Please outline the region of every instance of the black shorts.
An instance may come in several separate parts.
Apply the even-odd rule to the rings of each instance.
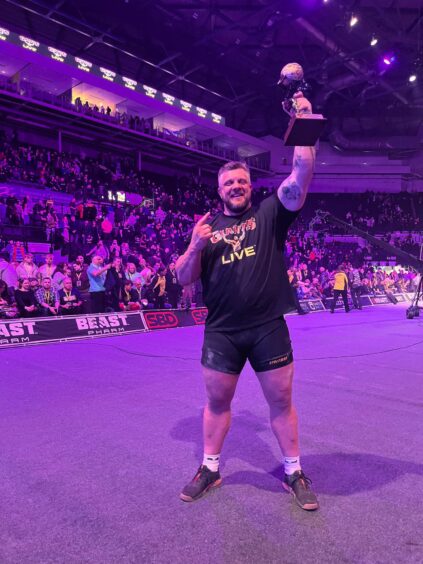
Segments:
[[[223,332],[205,332],[201,362],[203,366],[218,371],[233,374],[240,374],[248,358],[253,369],[257,372],[272,370],[293,363],[293,355],[289,332],[288,328],[284,319],[280,318],[254,328],[231,333]]]

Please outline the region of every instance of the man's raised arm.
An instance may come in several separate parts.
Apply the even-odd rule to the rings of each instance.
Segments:
[[[278,196],[280,201],[286,209],[293,211],[297,211],[303,206],[312,177],[315,163],[315,148],[298,146],[294,150],[292,173],[282,182],[278,189]],[[311,113],[311,103],[299,93],[294,96],[296,103],[296,113]]]
[[[196,281],[201,275],[201,255],[202,251],[206,246],[209,240],[212,236],[211,226],[206,223],[210,215],[208,211],[197,223],[194,228],[189,246],[185,253],[178,258],[176,262],[175,268],[178,281],[183,287]]]

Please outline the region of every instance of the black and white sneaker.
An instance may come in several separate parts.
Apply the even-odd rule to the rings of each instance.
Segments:
[[[185,486],[180,495],[180,499],[186,502],[193,502],[202,497],[212,489],[221,486],[222,480],[219,471],[213,473],[206,465],[201,465],[198,470],[192,481]]]
[[[283,485],[284,489],[293,495],[297,504],[303,509],[309,511],[315,510],[319,508],[319,504],[316,495],[310,488],[311,480],[307,478],[301,469],[290,475],[285,474]]]

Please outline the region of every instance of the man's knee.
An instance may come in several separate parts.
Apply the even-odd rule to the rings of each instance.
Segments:
[[[210,389],[207,389],[208,405],[210,410],[215,413],[220,413],[229,410],[231,405],[231,402],[233,398],[233,392],[230,388],[223,386],[215,386]]]
[[[271,395],[267,399],[270,407],[279,411],[285,412],[290,410],[292,406],[292,388],[287,386],[279,389],[272,395]]]
[[[265,388],[265,396],[271,408],[276,408],[281,411],[290,410],[292,405],[292,383],[294,371],[294,366],[293,363],[280,369],[281,373],[270,379]]]

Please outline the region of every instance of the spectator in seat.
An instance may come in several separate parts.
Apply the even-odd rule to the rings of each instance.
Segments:
[[[58,290],[62,289],[64,279],[71,274],[71,271],[67,264],[62,262],[57,265],[56,270],[53,276],[52,281],[54,285],[57,289]]]
[[[110,254],[110,258],[113,260],[117,257],[119,257],[121,252],[121,248],[118,243],[116,239],[114,239],[111,244],[109,250]]]
[[[82,313],[83,300],[81,294],[77,288],[73,287],[72,278],[66,277],[63,282],[63,288],[59,292],[59,313],[62,315],[70,315]]]
[[[127,279],[134,283],[137,278],[142,278],[140,272],[138,272],[134,263],[129,262],[127,265],[125,274]]]
[[[17,266],[16,271],[18,278],[33,278],[37,277],[38,273],[38,267],[34,264],[33,256],[30,252],[24,255],[24,260]]]
[[[84,262],[82,255],[78,255],[76,260],[71,269],[71,276],[73,285],[81,292],[88,292],[89,288],[89,281],[87,272],[87,268]]]
[[[13,288],[17,287],[18,281],[18,277],[15,268],[8,261],[9,257],[8,253],[0,253],[0,280],[4,281],[9,288]]]
[[[89,256],[89,257],[93,255],[98,256],[102,258],[104,262],[108,261],[110,255],[109,251],[107,247],[104,243],[102,239],[100,239],[94,248],[92,248],[90,252],[86,255]]]
[[[146,298],[147,292],[147,287],[143,285],[142,280],[141,278],[137,278],[134,282],[132,289],[136,298],[137,303],[139,303],[141,307],[141,309],[146,308],[148,305],[148,299]]]
[[[59,306],[59,298],[57,290],[53,287],[51,277],[44,277],[42,280],[41,288],[38,289],[35,295],[42,316],[55,316],[58,314]]]
[[[30,287],[30,282],[28,278],[24,278],[18,280],[18,287],[15,291],[15,297],[16,303],[20,317],[34,317],[38,315],[38,304],[34,293]]]
[[[120,309],[124,311],[136,311],[141,309],[141,305],[138,299],[138,293],[133,287],[131,280],[125,279],[123,289],[122,295],[122,299],[120,303]]]
[[[91,313],[104,313],[106,306],[106,291],[105,286],[106,274],[112,265],[110,264],[103,266],[103,257],[96,255],[92,259],[92,261],[87,270],[87,273],[90,285],[89,290],[90,294],[91,308]]]
[[[143,285],[147,285],[148,286],[151,282],[154,273],[153,272],[152,268],[142,259],[144,262],[143,261],[144,266],[140,272],[142,281],[143,281]],[[141,266],[141,262],[140,260],[140,264]]]
[[[56,267],[53,263],[53,255],[51,254],[47,254],[45,258],[45,262],[39,269],[39,274],[42,278],[45,277],[53,278],[54,272],[55,274]]]
[[[40,286],[39,278],[29,278],[30,285],[30,289],[34,292],[34,295],[39,288]]]
[[[9,318],[16,317],[18,312],[16,307],[13,301],[13,297],[11,292],[7,285],[7,284],[4,280],[0,280],[0,318]]]

